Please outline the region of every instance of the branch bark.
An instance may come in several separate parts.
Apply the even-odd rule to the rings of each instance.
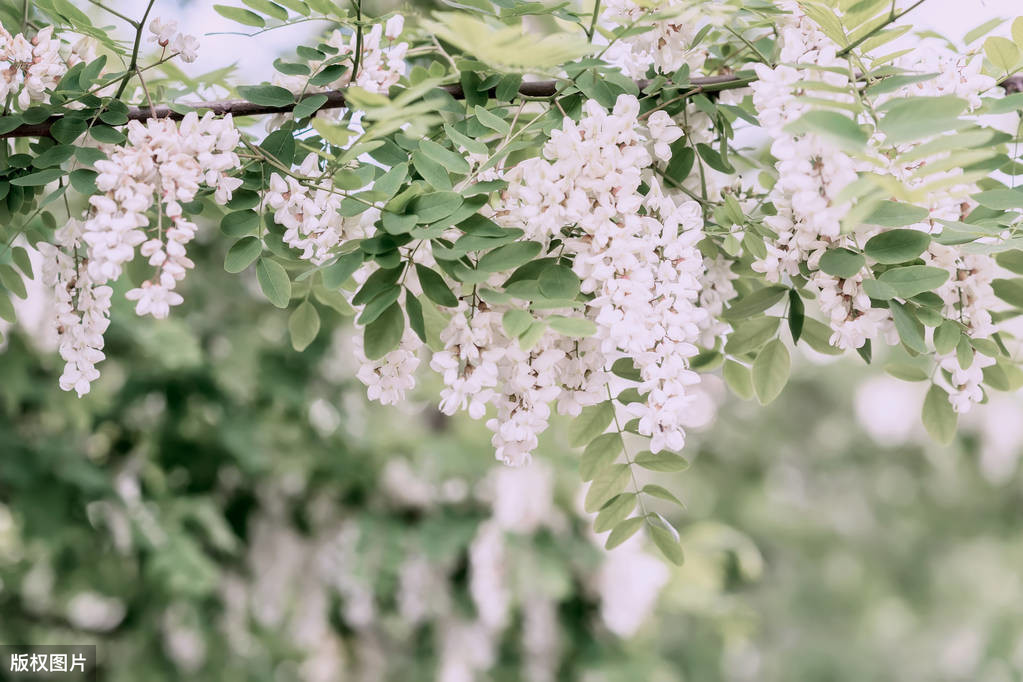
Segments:
[[[208,110],[219,116],[230,114],[234,116],[254,116],[287,113],[293,110],[295,105],[273,106],[260,105],[244,100],[221,100],[189,104],[194,108],[201,111]],[[712,92],[743,87],[751,83],[754,79],[729,76],[711,76],[691,79],[692,93]],[[54,116],[37,124],[24,124],[6,133],[0,134],[0,139],[22,137],[36,137],[49,135],[50,127],[62,117]],[[182,114],[163,105],[155,107],[131,107],[127,113],[129,120],[144,120],[155,117],[176,120],[183,118]],[[523,82],[519,89],[519,94],[528,97],[549,97],[556,94],[558,83],[554,81]],[[320,109],[331,109],[345,106],[344,89],[322,92],[328,99]],[[1023,75],[1016,75],[1007,79],[1000,84],[1009,94],[1023,92]],[[456,99],[465,99],[465,94],[460,84],[440,86]],[[637,86],[642,90],[650,81],[638,79]]]

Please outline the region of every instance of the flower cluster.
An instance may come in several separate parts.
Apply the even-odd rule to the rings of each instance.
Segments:
[[[43,259],[41,281],[52,293],[55,307],[54,320],[59,352],[66,364],[59,381],[60,387],[65,391],[75,390],[79,397],[89,392],[91,383],[100,376],[95,364],[103,360],[104,334],[109,324],[109,313],[112,291],[111,287],[93,278],[83,255],[83,223],[71,219],[67,224],[56,231],[52,243],[40,242],[38,247]]]
[[[189,113],[179,125],[168,119],[151,119],[144,124],[134,120],[128,124],[127,145],[107,148],[109,158],[96,161],[96,184],[101,193],[89,198],[90,209],[83,224],[73,220],[56,233],[54,244],[39,245],[48,265],[43,278],[55,293],[61,354],[68,363],[60,387],[84,394],[99,374],[94,365],[103,359],[102,346],[112,290],[107,284],[120,278],[124,265],[135,257],[136,247],[156,270],[153,278],[126,292],[127,299],[135,301],[137,314],[165,318],[170,308],[183,302],[175,287],[193,265],[184,248],[195,236],[196,224],[186,218],[182,205],[195,199],[202,185],[212,189],[217,202],[225,204],[242,181],[226,174],[240,164],[234,149],[240,140],[230,116],[221,119]],[[149,214],[154,205],[158,209],[155,230]]]
[[[149,39],[165,50],[169,49],[179,55],[184,62],[191,63],[197,59],[199,43],[198,39],[194,36],[178,32],[176,20],[167,20],[157,17],[150,22],[149,29],[152,34]]]
[[[137,314],[165,318],[170,307],[181,303],[181,296],[175,291],[176,285],[194,265],[185,252],[185,245],[193,239],[197,228],[184,214],[182,204],[194,200],[202,184],[213,189],[215,201],[224,205],[242,181],[226,174],[241,165],[234,151],[240,138],[230,116],[218,120],[210,112],[201,119],[192,111],[178,124],[168,119],[150,119],[144,124],[137,121],[129,121],[126,146],[112,148],[108,159],[96,161],[97,176],[96,183],[101,193],[90,198],[91,212],[86,222],[84,239],[89,247],[89,271],[97,281],[110,281],[120,278],[124,264],[133,259],[136,246],[156,270],[154,277],[126,294],[128,298],[137,301]],[[149,212],[155,205],[157,209],[156,236],[147,233],[152,227]]]
[[[768,197],[777,211],[764,220],[779,237],[766,243],[767,255],[754,261],[753,269],[772,281],[799,275],[805,267],[833,331],[832,344],[843,349],[859,348],[875,337],[894,344],[899,340],[889,310],[874,307],[862,283],[871,274],[867,267],[850,277],[838,278],[819,269],[820,260],[829,248],[860,246],[885,229],[865,223],[843,233],[842,220],[853,204],[842,196],[861,171],[882,172],[900,181],[908,190],[917,190],[940,179],[942,190],[929,193],[923,204],[928,210],[927,219],[906,227],[930,233],[941,232],[941,221],[962,221],[976,205],[968,196],[979,189],[968,182],[955,183],[964,172],[959,166],[924,175],[918,172],[949,157],[947,149],[903,163],[881,130],[873,132],[866,151],[868,158],[857,161],[828,139],[792,127],[813,107],[809,97],[827,98],[839,105],[852,103],[847,61],[837,55],[835,45],[792,3],[783,3],[790,14],[781,27],[782,65],[772,68],[762,64],[755,65],[758,81],[752,85],[759,120],[774,140],[771,148],[779,178]],[[949,271],[949,280],[936,291],[944,303],[944,316],[959,322],[970,336],[985,337],[994,331],[990,309],[996,301],[991,283],[996,275],[995,261],[986,254],[964,254],[960,249],[932,241],[922,256],[925,264]],[[896,63],[909,71],[935,74],[876,97],[875,108],[897,98],[954,95],[966,100],[972,110],[980,106],[980,94],[994,86],[995,81],[980,72],[981,61],[926,48],[900,56]],[[957,412],[966,410],[971,401],[980,401],[980,361],[962,369],[954,357],[942,359],[942,366],[952,374],[950,399]],[[906,153],[930,140],[926,139],[896,146],[896,151]]]
[[[92,46],[90,39],[83,38],[72,46],[67,46],[53,34],[53,26],[42,29],[29,40],[22,34],[12,35],[0,26],[0,100],[5,101],[12,97],[22,111],[35,103],[45,103],[49,101],[49,92],[53,90],[69,68],[91,56]]]
[[[264,198],[266,205],[273,209],[275,221],[286,228],[283,239],[288,245],[302,251],[301,257],[317,265],[321,265],[331,258],[336,247],[343,242],[363,236],[367,214],[356,220],[345,220],[338,211],[343,196],[334,189],[329,181],[316,181],[321,174],[317,155],[310,153],[297,169],[297,174],[309,180],[303,182],[290,175],[272,174]],[[379,213],[375,211],[368,214],[373,221]]]
[[[672,74],[687,64],[693,73],[702,68],[706,55],[706,51],[692,46],[700,27],[700,20],[705,8],[696,8],[692,3],[681,0],[667,0],[658,3],[638,2],[634,0],[608,0],[601,16],[602,21],[610,25],[633,26],[645,18],[653,25],[649,30],[637,32],[612,44],[604,57],[610,62],[621,68],[622,72],[634,78],[644,78],[651,66],[656,73]]]
[[[297,94],[310,94],[355,85],[371,93],[386,93],[405,74],[407,67],[405,58],[409,45],[405,42],[396,42],[404,29],[404,16],[395,14],[384,24],[376,24],[362,36],[361,51],[358,61],[358,71],[353,78],[349,67],[333,81],[318,86],[310,84],[309,79],[328,66],[349,62],[348,67],[354,66],[356,52],[359,42],[356,34],[346,34],[335,29],[325,42],[325,48],[336,51],[325,59],[308,61],[309,75],[274,73],[273,83]],[[272,117],[267,124],[268,130],[276,127],[289,118],[291,114],[283,114]],[[334,109],[317,112],[317,116],[337,118],[339,114]]]
[[[510,186],[506,200],[508,223],[525,226],[529,235],[539,240],[563,239],[567,251],[574,254],[573,270],[580,279],[582,292],[594,294],[587,311],[596,324],[599,351],[586,360],[592,369],[607,367],[618,357],[631,357],[641,376],[638,388],[647,400],[628,405],[627,414],[639,420],[638,431],[652,438],[651,450],[680,449],[684,444],[683,416],[689,400],[685,387],[697,382],[699,376],[687,369],[687,359],[694,355],[706,311],[697,306],[704,260],[695,245],[703,237],[702,211],[696,202],[671,196],[662,187],[654,170],[655,163],[670,158],[669,145],[683,134],[663,111],[654,111],[643,124],[636,98],[622,95],[610,114],[592,100],[584,106],[585,116],[578,124],[567,120],[560,131],[553,131],[542,158],[525,162],[509,173],[517,183]],[[590,375],[598,380],[603,376],[594,370]]]

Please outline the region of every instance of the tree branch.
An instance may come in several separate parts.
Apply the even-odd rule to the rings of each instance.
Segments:
[[[193,108],[200,111],[208,110],[219,116],[230,114],[234,116],[254,116],[287,113],[291,112],[297,103],[280,106],[259,105],[245,100],[221,100],[188,104]],[[755,81],[755,77],[740,78],[733,76],[710,76],[694,78],[682,87],[692,87],[687,96],[744,87]],[[145,120],[151,118],[167,118],[180,121],[184,114],[175,111],[166,105],[148,107],[129,107],[128,120]],[[62,117],[55,116],[37,124],[24,124],[6,133],[0,134],[0,139],[8,138],[48,136],[52,125]],[[518,94],[528,97],[552,97],[558,92],[558,81],[535,81],[522,83]],[[344,89],[320,92],[328,98],[320,109],[331,109],[345,106]],[[1023,75],[1016,75],[999,84],[1009,93],[1023,92]],[[465,99],[465,94],[460,84],[451,84],[439,87],[456,99]],[[641,91],[650,83],[646,80],[639,80],[635,83]],[[489,93],[494,96],[494,88]]]

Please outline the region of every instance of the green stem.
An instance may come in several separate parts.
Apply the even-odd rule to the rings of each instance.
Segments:
[[[155,0],[149,0],[145,11],[140,21],[135,25],[136,29],[130,62],[125,75],[114,97],[119,100],[138,67],[138,56],[140,48],[142,35],[149,15],[155,3]]]
[[[595,32],[601,5],[601,0],[595,0],[593,12],[589,28],[586,32],[588,42],[592,42]]]
[[[772,67],[774,66],[773,62],[764,55],[752,42],[747,39],[740,33],[731,28],[730,26],[724,25],[723,28],[744,43],[750,50],[754,52],[761,61],[765,64]]]
[[[355,54],[353,60],[352,75],[351,73],[350,83],[355,84],[357,80],[361,59],[363,39],[362,12],[362,0],[355,0],[355,4],[357,17]]]
[[[892,10],[886,20],[838,52],[836,56],[840,58],[845,56],[857,47],[875,35],[889,25],[900,19],[919,6],[923,4],[926,0],[917,0],[908,8],[900,12],[895,12],[895,5],[893,1]]]
[[[88,0],[93,4],[128,23],[137,29],[139,28],[139,22],[103,4],[97,0]]]

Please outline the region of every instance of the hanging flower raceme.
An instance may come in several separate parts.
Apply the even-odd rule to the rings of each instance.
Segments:
[[[89,393],[91,382],[100,377],[95,365],[103,360],[104,334],[108,326],[112,289],[101,280],[94,279],[89,269],[83,241],[83,223],[70,219],[67,224],[56,231],[52,243],[40,242],[38,247],[43,259],[41,282],[53,294],[54,310],[54,327],[57,335],[59,352],[66,364],[59,381],[61,389],[68,391],[73,390],[80,396]]]
[[[126,263],[134,258],[136,246],[156,270],[153,277],[127,293],[128,299],[136,301],[137,314],[165,318],[171,307],[183,302],[175,287],[193,266],[184,247],[195,237],[196,225],[185,216],[182,204],[194,200],[202,185],[212,189],[216,203],[225,204],[242,181],[226,174],[240,165],[234,150],[240,139],[230,116],[219,119],[208,113],[201,120],[193,111],[178,124],[168,119],[150,119],[145,124],[135,121],[129,122],[126,146],[112,148],[109,159],[97,161],[97,186],[102,193],[90,198],[91,211],[85,223],[84,241],[89,245],[89,271],[96,281],[111,281],[119,278]],[[155,226],[150,215],[152,208],[157,213]]]
[[[181,77],[163,62],[195,59],[198,42],[167,19],[130,23],[136,31],[129,73],[104,74],[104,57],[86,61],[87,44],[66,45],[52,26],[18,37],[0,32],[0,85],[8,105],[0,135],[51,137],[11,147],[0,170],[0,218],[28,215],[26,236],[37,242],[36,210],[63,200],[69,219],[85,204],[84,222],[42,235],[46,285],[56,299],[65,388],[84,393],[97,375],[112,285],[128,270],[146,280],[126,290],[138,313],[162,318],[183,301],[179,284],[191,268],[199,201],[224,205],[225,270],[247,275],[278,308],[293,308],[287,328],[298,351],[315,341],[323,305],[355,316],[356,336],[343,353],[372,399],[391,405],[420,396],[423,366],[439,374],[439,395],[429,396],[446,416],[464,411],[490,428],[496,458],[513,466],[528,463],[556,412],[574,419],[570,442],[586,447],[581,468],[592,486],[585,505],[620,543],[642,524],[670,555],[677,537],[655,510],[632,516],[644,495],[631,466],[676,471],[688,433],[713,413],[717,371],[736,395],[768,403],[788,380],[792,347],[830,354],[854,349],[869,363],[882,353],[895,375],[930,382],[923,423],[945,441],[957,416],[997,391],[1023,387],[1015,340],[1003,326],[1023,304],[1023,256],[1019,256],[1018,103],[994,88],[1023,66],[1003,37],[963,54],[929,40],[882,55],[908,6],[850,2],[831,13],[795,0],[761,3],[607,0],[587,15],[565,7],[530,10],[557,17],[574,36],[528,36],[512,26],[518,14],[502,11],[499,18],[445,11],[407,30],[402,16],[353,18],[325,2],[312,14],[264,3],[216,10],[264,31],[306,19],[329,22],[317,41],[273,62],[275,74],[248,86]],[[269,114],[270,134],[242,142],[229,113]],[[197,102],[179,124],[165,117],[192,95],[213,101]],[[0,290],[19,291],[6,261],[0,263]],[[245,101],[223,101],[208,90],[235,87]],[[38,11],[25,25],[38,27],[53,17]],[[638,453],[625,454],[634,436],[648,440]],[[42,231],[60,221],[46,211]]]

